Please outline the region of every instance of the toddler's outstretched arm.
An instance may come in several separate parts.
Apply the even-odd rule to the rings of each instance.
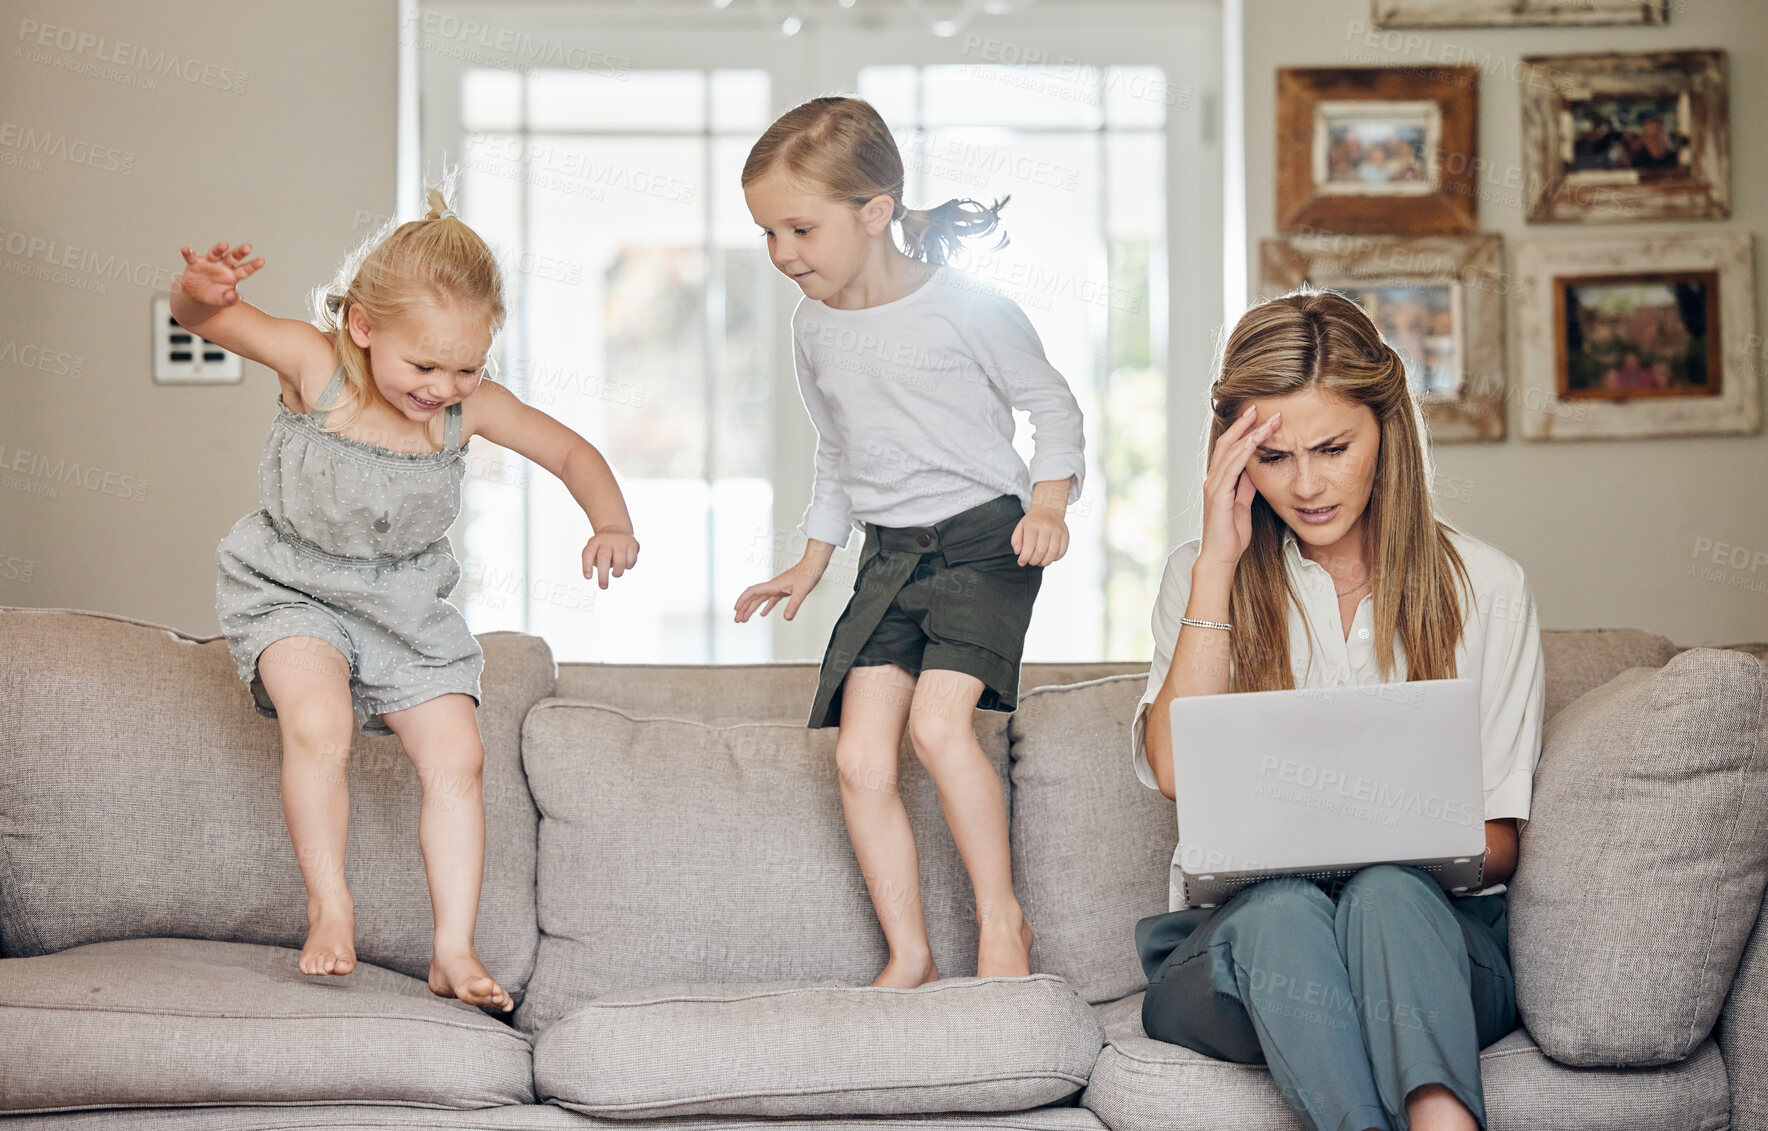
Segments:
[[[274,317],[240,299],[237,284],[264,266],[264,258],[247,259],[252,245],[244,243],[233,249],[223,240],[199,257],[186,245],[180,249],[187,267],[173,282],[170,295],[171,314],[181,326],[232,352],[269,367],[279,375],[285,402],[293,411],[304,412],[309,409],[301,390],[306,387],[323,388],[338,360],[332,342],[316,327],[304,321]]]
[[[600,587],[607,588],[609,576],[618,577],[635,565],[638,549],[629,514],[611,467],[595,447],[563,423],[524,403],[504,386],[487,379],[465,403],[463,425],[465,436],[478,435],[522,455],[560,479],[585,512],[594,533],[583,550],[583,576],[597,575]]]

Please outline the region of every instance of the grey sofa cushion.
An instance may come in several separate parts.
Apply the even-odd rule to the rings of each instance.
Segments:
[[[465,1108],[533,1102],[531,1052],[526,1038],[481,1010],[436,996],[419,980],[364,964],[346,978],[323,979],[299,974],[296,951],[265,946],[181,939],[143,939],[91,944],[48,956],[0,960],[0,1110],[14,1112],[104,1106],[359,1102]]]
[[[1660,670],[1630,669],[1567,707],[1545,727],[1532,807],[1510,896],[1510,941],[1520,1014],[1540,1047],[1553,1058],[1572,1065],[1648,1065],[1678,1061],[1702,1045],[1714,1025],[1757,915],[1768,874],[1768,669],[1744,653],[1698,648],[1679,654]]]
[[[1543,630],[1541,636],[1546,683],[1543,713],[1544,720],[1550,719],[1564,707],[1587,692],[1606,683],[1624,670],[1635,667],[1660,668],[1680,650],[1666,637],[1631,628]]]
[[[529,783],[541,812],[538,909],[541,943],[535,974],[515,1023],[536,1033],[580,1004],[616,991],[670,982],[830,981],[867,985],[884,966],[888,950],[848,839],[834,764],[835,729],[810,730],[798,724],[761,723],[714,726],[677,719],[637,719],[608,707],[555,699],[538,704],[526,721],[523,748]],[[917,840],[924,914],[936,963],[945,977],[974,974],[977,939],[973,892],[943,817],[936,789],[905,741],[900,757],[900,788]],[[1005,714],[977,712],[981,746],[1003,777],[1006,757]]]
[[[631,1129],[632,1122],[587,1116],[552,1104],[512,1105],[471,1110],[420,1109],[360,1104],[313,1106],[245,1105],[211,1108],[109,1110],[9,1117],[6,1131],[284,1131],[311,1128],[327,1131],[385,1131],[389,1128],[424,1128],[454,1131],[570,1131]],[[646,1131],[1108,1131],[1095,1114],[1077,1106],[1056,1106],[1009,1113],[951,1113],[842,1118],[662,1117],[645,1122]]]
[[[671,986],[617,994],[580,1007],[539,1035],[535,1047],[536,1087],[543,1097],[587,1114],[630,1119],[697,1114],[784,1116],[877,1115],[962,1111],[1015,1111],[1054,1102],[1082,1088],[1105,1037],[1090,1009],[1059,978],[1037,974],[1027,978],[944,979],[909,990],[825,985]]]
[[[1554,1131],[1615,1131],[1618,1127],[1664,1131],[1720,1131],[1727,1126],[1729,1106],[1726,1066],[1712,1040],[1704,1041],[1688,1059],[1664,1068],[1595,1070],[1567,1068],[1545,1057],[1520,1028],[1480,1052],[1481,1073],[1489,1126],[1494,1130],[1553,1127]],[[1140,1023],[1141,993],[1098,1007],[1109,1042],[1099,1057],[1081,1101],[1115,1131],[1301,1131],[1302,1125],[1286,1105],[1266,1066],[1219,1061],[1183,1047],[1147,1038]]]
[[[1732,1083],[1732,1131],[1768,1131],[1768,906],[1759,915],[1718,1023],[1717,1037]]]
[[[10,957],[36,956],[103,939],[176,936],[299,947],[306,936],[305,893],[280,806],[281,748],[277,722],[258,716],[221,640],[189,638],[159,627],[102,615],[42,610],[0,610],[0,837],[0,951]],[[520,768],[519,727],[530,705],[552,690],[552,660],[544,641],[515,633],[481,636],[485,657],[479,724],[485,747],[486,864],[475,938],[481,959],[508,990],[518,995],[532,969],[538,942],[533,887],[537,817]],[[358,958],[419,978],[427,977],[434,926],[417,834],[421,784],[397,739],[357,737],[348,766],[351,807],[346,875],[355,900]]]
[[[1066,686],[1040,688],[1023,694],[1011,724],[1014,798],[1011,836],[1015,882],[1033,934],[1032,969],[1061,975],[1090,1003],[1118,998],[1146,986],[1133,939],[1137,919],[1167,910],[1169,862],[1178,838],[1174,804],[1136,780],[1129,758],[1129,724],[1147,679],[1146,672]]]

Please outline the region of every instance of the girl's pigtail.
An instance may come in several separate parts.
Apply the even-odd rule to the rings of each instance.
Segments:
[[[996,229],[1000,223],[999,213],[1010,199],[1010,195],[996,200],[992,206],[985,206],[970,198],[955,198],[934,208],[922,210],[904,209],[898,218],[901,224],[904,254],[932,264],[947,264],[962,248],[962,241],[983,236]],[[1003,231],[994,248],[1006,247],[1008,240]]]
[[[454,212],[450,209],[442,192],[438,188],[432,187],[426,190],[426,201],[428,208],[424,220],[436,220],[455,216]]]

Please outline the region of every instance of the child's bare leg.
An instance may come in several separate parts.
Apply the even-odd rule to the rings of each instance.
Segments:
[[[424,791],[418,831],[435,921],[432,964],[428,980],[433,993],[507,1011],[513,1008],[513,999],[490,974],[477,955],[473,941],[484,862],[485,822],[482,795],[483,750],[471,696],[452,692],[384,716],[416,768]]]
[[[313,637],[289,637],[274,642],[261,652],[257,671],[277,712],[283,746],[282,775],[283,810],[306,890],[309,932],[298,964],[303,974],[348,974],[357,963],[353,943],[353,903],[344,875],[349,813],[346,765],[355,727],[347,661],[332,644]]]
[[[1011,862],[1005,802],[1001,782],[975,737],[973,713],[984,687],[982,681],[964,672],[927,668],[917,681],[908,722],[913,748],[937,784],[945,816],[970,877],[976,897],[979,928],[978,977],[1029,975],[1029,950],[1034,940],[1012,888]]]
[[[836,754],[844,813],[851,841],[891,953],[887,964],[873,985],[911,987],[937,979],[920,900],[917,853],[908,817],[897,788],[898,753],[914,684],[913,676],[893,664],[850,668],[845,679]]]

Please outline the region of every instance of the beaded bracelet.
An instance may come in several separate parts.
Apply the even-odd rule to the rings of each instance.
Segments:
[[[1232,626],[1228,623],[1216,622],[1194,619],[1181,616],[1181,623],[1201,627],[1213,628],[1226,631],[1230,631]]]

